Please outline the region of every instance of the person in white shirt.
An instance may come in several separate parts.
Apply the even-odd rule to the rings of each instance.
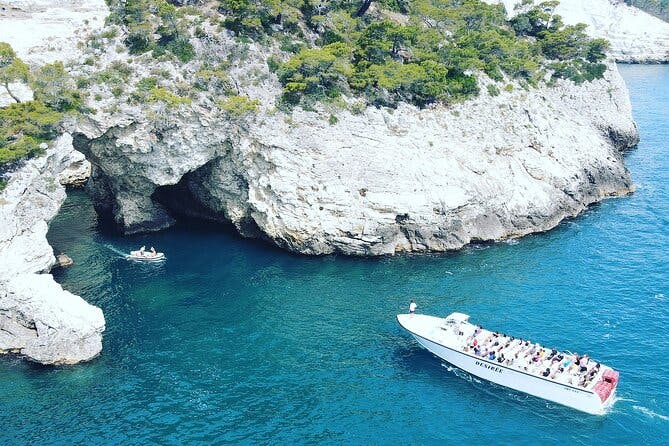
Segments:
[[[409,308],[409,312],[410,314],[414,314],[416,310],[417,306],[417,304],[413,301],[415,300],[411,300],[410,303]]]

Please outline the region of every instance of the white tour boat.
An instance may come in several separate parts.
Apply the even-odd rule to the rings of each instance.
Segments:
[[[619,376],[618,372],[587,357],[545,348],[535,343],[484,329],[469,322],[469,316],[461,313],[453,313],[445,318],[415,314],[401,314],[397,316],[398,322],[425,348],[440,358],[473,375],[501,385],[591,414],[603,414],[606,408],[612,404]]]

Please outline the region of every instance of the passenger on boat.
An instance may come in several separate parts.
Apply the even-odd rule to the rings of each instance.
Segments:
[[[150,249],[152,255],[155,256],[157,255],[157,253],[154,247],[152,245]]]
[[[560,367],[554,371],[550,376],[551,379],[555,379],[559,373],[560,374],[565,370],[561,367]]]
[[[139,251],[139,255],[143,257],[145,253],[145,247],[144,245],[140,247]]]
[[[572,359],[568,357],[569,358],[566,358],[562,364],[562,367],[566,369],[569,369],[572,364]]]

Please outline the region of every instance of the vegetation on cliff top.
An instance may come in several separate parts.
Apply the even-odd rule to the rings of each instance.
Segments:
[[[9,44],[0,41],[0,83],[14,102],[5,107],[0,108],[0,173],[14,162],[43,152],[42,143],[49,141],[57,136],[59,126],[66,114],[76,112],[82,109],[82,99],[61,62],[47,64],[31,72],[26,64],[19,59]],[[34,99],[22,102],[12,90],[13,82],[29,83],[34,93]]]
[[[528,3],[509,21],[502,6],[474,0],[334,0],[328,3],[308,0],[107,0],[111,10],[107,28],[88,43],[96,52],[115,41],[117,54],[126,48],[131,56],[149,54],[162,63],[189,65],[175,80],[175,72],[160,66],[139,70],[152,73],[133,77],[138,70],[130,66],[132,59],[115,61],[75,80],[79,91],[94,85],[105,86],[113,96],[135,104],[163,104],[167,108],[179,108],[204,93],[229,119],[241,119],[257,111],[260,102],[241,93],[236,82],[227,72],[233,58],[245,56],[232,54],[212,60],[201,49],[222,43],[217,33],[233,34],[241,47],[253,41],[267,49],[268,66],[282,85],[282,103],[309,106],[316,102],[334,100],[342,95],[355,96],[367,104],[394,107],[402,101],[423,107],[433,103],[463,100],[479,94],[478,73],[482,72],[497,82],[513,80],[527,88],[562,77],[580,83],[601,77],[607,67],[602,62],[608,42],[587,37],[584,25],[566,26],[554,11],[557,1],[546,1],[537,6]],[[0,167],[41,152],[41,144],[54,136],[65,115],[83,110],[83,99],[61,63],[48,64],[31,72],[8,45],[0,43],[0,84],[16,102],[0,110]],[[14,81],[30,84],[35,99],[21,103],[9,86]],[[94,95],[96,102],[103,99],[105,92],[98,88]],[[501,93],[494,84],[486,89],[493,96]],[[268,75],[251,70],[245,77]],[[95,59],[89,58],[83,65],[95,66]]]
[[[226,15],[224,25],[229,29],[248,38],[260,39],[288,34],[303,40],[289,59],[278,67],[277,73],[284,88],[283,97],[291,103],[332,98],[344,92],[362,94],[374,105],[392,106],[402,101],[421,106],[440,101],[445,102],[467,98],[479,93],[475,72],[482,71],[494,80],[501,81],[507,76],[527,85],[537,85],[549,70],[554,78],[568,78],[578,83],[601,77],[606,68],[601,62],[605,57],[607,42],[601,39],[590,39],[585,32],[585,25],[566,26],[554,11],[557,2],[549,1],[536,6],[528,6],[509,22],[502,5],[490,5],[479,0],[350,1],[333,2],[327,5],[295,0],[220,0],[221,9]]]
[[[482,71],[494,80],[514,79],[524,85],[533,86],[545,80],[549,73],[552,78],[567,78],[579,83],[601,77],[606,67],[600,62],[605,58],[606,40],[587,38],[584,26],[566,26],[554,11],[557,1],[547,1],[537,6],[527,5],[509,22],[502,5],[490,5],[479,0],[339,0],[325,3],[312,0],[221,0],[217,2],[150,0],[108,0],[112,13],[108,22],[125,28],[124,42],[131,54],[150,53],[157,57],[171,55],[184,63],[197,58],[193,39],[208,36],[201,27],[203,10],[215,13],[209,20],[219,25],[219,32],[231,31],[239,40],[254,41],[270,49],[279,46],[283,52],[269,62],[283,86],[282,98],[287,103],[309,105],[316,101],[333,99],[343,94],[358,96],[377,106],[394,106],[401,102],[408,102],[422,107],[435,102],[451,102],[475,96],[479,91],[476,73]]]

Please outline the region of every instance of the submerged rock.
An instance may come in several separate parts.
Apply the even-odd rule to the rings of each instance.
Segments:
[[[62,267],[70,266],[74,263],[72,259],[70,257],[63,253],[62,253],[57,256],[57,266]]]

